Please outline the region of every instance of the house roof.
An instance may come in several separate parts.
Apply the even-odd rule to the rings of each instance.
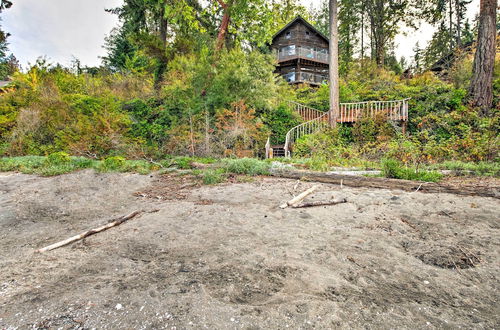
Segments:
[[[301,22],[302,23],[315,32],[322,38],[327,42],[329,42],[329,39],[322,33],[312,25],[303,18],[301,16],[297,16],[295,19],[290,22],[280,30],[273,36],[273,40],[290,27],[297,22]]]

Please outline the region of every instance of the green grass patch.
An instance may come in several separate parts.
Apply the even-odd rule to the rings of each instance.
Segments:
[[[167,161],[162,162],[162,164],[166,167],[176,167],[180,169],[191,169],[193,168],[192,164],[195,162],[197,163],[208,164],[212,164],[218,161],[214,158],[204,157],[198,157],[178,156],[180,157],[175,157]]]
[[[147,174],[159,169],[160,165],[156,165],[144,160],[127,160],[121,157],[111,157],[101,161],[91,159],[82,157],[71,157],[67,158],[63,155],[59,155],[53,156],[54,154],[49,155],[48,157],[40,156],[8,157],[0,158],[0,172],[4,172],[15,171],[27,174],[34,174],[44,176],[53,176],[72,172],[83,169],[94,169],[101,172],[132,172],[142,174]]]
[[[468,175],[483,176],[487,176],[500,177],[500,162],[477,162],[477,163],[457,161],[447,161],[442,163],[430,165],[425,168],[432,170],[443,170],[462,171],[466,171],[471,173],[464,173]]]
[[[27,174],[35,174],[45,176],[52,176],[72,172],[76,170],[95,167],[97,163],[97,161],[81,157],[72,157],[66,158],[65,155],[55,155],[53,154],[47,157],[39,156],[13,157],[9,158],[8,157],[0,158],[0,171],[6,172],[9,171],[16,171]]]
[[[203,184],[208,185],[213,185],[221,183],[226,181],[226,174],[224,169],[220,168],[216,169],[210,169],[202,171],[201,176],[201,177]]]
[[[223,159],[221,162],[221,168],[225,169],[229,173],[240,174],[244,174],[252,176],[259,175],[268,175],[270,172],[271,164],[265,161],[260,160],[252,158],[243,158],[239,159]]]
[[[399,161],[392,159],[386,159],[382,161],[382,176],[390,178],[419,181],[432,182],[437,182],[441,180],[443,176],[441,173],[434,171],[418,170],[414,168],[408,167],[403,166]]]

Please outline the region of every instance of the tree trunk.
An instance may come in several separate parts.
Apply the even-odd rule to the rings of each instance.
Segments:
[[[221,0],[217,0],[223,10],[223,16],[220,27],[219,26],[219,31],[216,44],[216,52],[220,51],[223,47],[224,45],[225,39],[229,25],[230,19],[229,9],[229,5],[223,1]]]
[[[497,0],[481,0],[480,5],[480,9],[479,26],[477,44],[473,67],[473,75],[469,91],[472,105],[480,108],[483,114],[487,115],[492,104],[493,99],[492,90],[492,84],[496,45],[496,16]]]
[[[456,43],[457,47],[461,48],[461,19],[462,13],[461,0],[455,0],[456,21]]]
[[[160,39],[162,43],[163,48],[165,49],[167,44],[167,38],[168,22],[166,18],[165,17],[165,7],[163,6],[161,7],[160,16],[160,25],[159,27]]]
[[[385,0],[379,0],[375,1],[371,1],[367,2],[367,11],[369,19],[370,29],[371,48],[372,60],[375,59],[377,67],[381,68],[384,66],[385,58],[385,43],[387,38],[386,35],[387,33],[384,28],[384,17],[386,8],[384,6]]]
[[[377,39],[375,41],[375,48],[376,53],[375,56],[377,67],[381,68],[384,66],[385,58],[385,51],[384,47],[383,42]]]
[[[364,31],[365,15],[365,11],[364,2],[361,8],[361,60],[362,60],[361,64],[363,67],[364,59]]]
[[[163,76],[167,68],[168,59],[166,55],[167,44],[168,32],[168,22],[165,16],[165,6],[161,6],[161,7],[158,19],[159,19],[159,24],[158,28],[159,32],[159,36],[161,43],[162,47],[158,56],[158,65],[156,69],[154,80],[154,85],[155,89],[159,89],[161,87],[161,83],[163,79]]]
[[[330,20],[329,18],[330,32],[329,57],[330,101],[330,106],[329,123],[331,127],[335,127],[337,123],[337,119],[339,107],[339,84],[338,61],[338,25],[337,27],[338,19],[337,20],[338,9],[337,0],[330,0],[329,4]]]
[[[453,32],[453,13],[452,0],[449,0],[449,32],[450,52],[454,51],[453,50],[454,45],[453,44],[454,37]]]

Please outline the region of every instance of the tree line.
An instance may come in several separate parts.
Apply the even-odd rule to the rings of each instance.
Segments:
[[[424,155],[427,161],[454,158],[465,160],[492,160],[497,145],[498,107],[500,96],[499,71],[494,69],[496,25],[496,0],[482,0],[480,17],[471,25],[475,41],[471,49],[477,49],[475,62],[471,55],[459,61],[444,79],[420,68],[412,74],[401,74],[409,65],[394,57],[394,39],[405,23],[414,26],[420,19],[452,27],[453,38],[439,44],[445,54],[466,44],[467,21],[459,14],[465,4],[434,1],[329,0],[313,11],[294,0],[216,0],[208,1],[186,0],[125,0],[120,7],[107,9],[111,15],[117,15],[120,24],[106,38],[107,53],[100,67],[84,67],[76,60],[70,68],[51,64],[41,59],[23,72],[9,73],[12,84],[0,93],[0,154],[16,155],[43,154],[59,151],[94,157],[118,154],[127,156],[173,154],[206,155],[260,155],[269,136],[274,144],[283,143],[286,132],[301,122],[282,100],[294,100],[322,110],[331,109],[330,104],[338,102],[353,102],[410,98],[411,115],[408,128],[411,140],[401,144],[389,142],[400,138],[395,127],[370,121],[349,127],[337,125],[342,144],[325,143],[327,152],[345,157],[357,154],[348,145],[354,143],[360,154],[369,156],[393,146],[403,161],[413,154]],[[268,46],[274,34],[299,14],[326,33],[330,33],[330,24],[337,25],[339,74],[338,92],[329,103],[329,93],[337,91],[326,84],[314,89],[303,86],[293,88],[274,75],[275,59]],[[338,20],[330,21],[330,2],[338,4]],[[8,10],[8,2],[3,0],[1,10]],[[319,153],[315,141],[311,154]],[[411,152],[399,151],[411,147]]]

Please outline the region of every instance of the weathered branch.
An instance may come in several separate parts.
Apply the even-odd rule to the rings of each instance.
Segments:
[[[344,203],[345,203],[348,201],[344,198],[340,200],[321,201],[317,201],[309,202],[291,206],[293,208],[302,208],[320,206],[326,206],[339,204]]]
[[[289,201],[279,206],[283,209],[289,206],[293,206],[299,203],[309,195],[313,193],[318,187],[319,186],[312,186],[314,187],[310,188],[292,199]]]
[[[87,231],[75,236],[71,237],[67,239],[53,244],[37,250],[35,251],[40,253],[52,250],[69,244],[100,232],[104,231],[108,229],[119,225],[145,212],[146,211],[140,210],[139,211],[135,211],[127,215],[121,217],[107,224]],[[152,210],[147,213],[157,212],[159,210]]]
[[[271,175],[278,177],[293,179],[299,179],[305,181],[327,183],[342,185],[353,187],[365,187],[381,189],[397,189],[412,192],[433,193],[448,193],[467,196],[476,196],[500,198],[500,188],[497,186],[487,187],[489,186],[465,185],[456,186],[444,183],[437,183],[383,178],[358,176],[302,171],[276,171]]]

